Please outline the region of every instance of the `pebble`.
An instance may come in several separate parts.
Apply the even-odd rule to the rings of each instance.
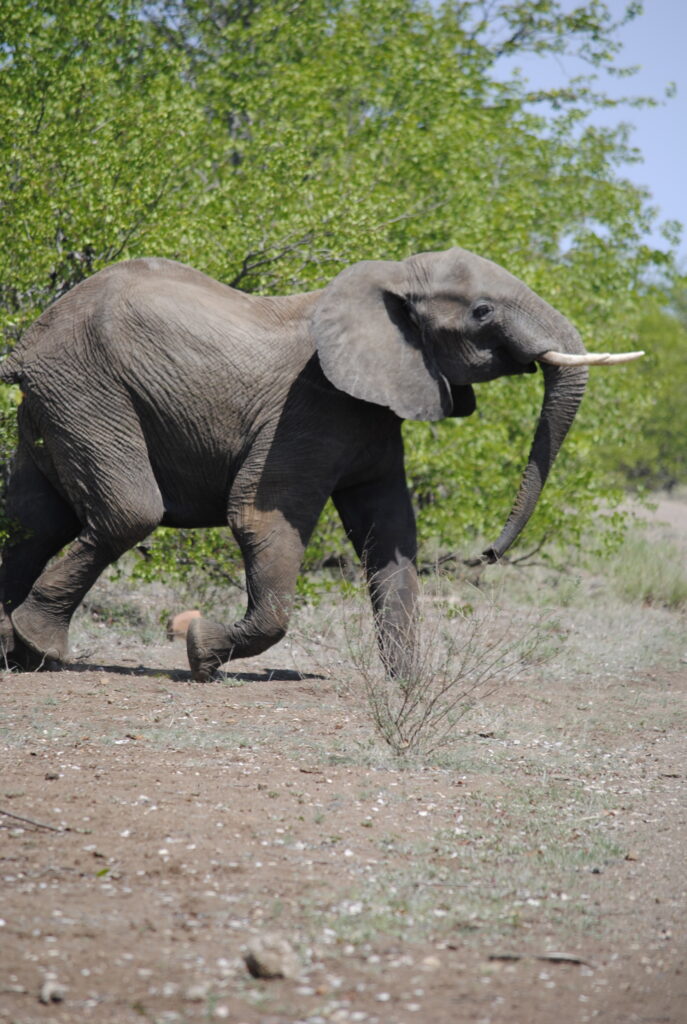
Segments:
[[[295,978],[300,972],[300,962],[293,948],[287,940],[279,936],[267,934],[263,936],[259,936],[249,942],[244,957],[244,961],[248,970],[254,977],[265,978]]]
[[[46,1005],[56,1002],[62,1002],[65,997],[65,987],[60,984],[55,979],[46,979],[41,987],[39,997],[40,1002]]]

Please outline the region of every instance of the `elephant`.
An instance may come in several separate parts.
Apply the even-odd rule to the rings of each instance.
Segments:
[[[499,538],[480,556],[486,561],[499,560],[525,527],[582,398],[590,364],[625,361],[639,354],[587,354],[577,331],[564,316],[498,264],[466,250],[454,248],[393,261],[367,260],[348,266],[321,290],[286,296],[260,296],[233,289],[184,264],[158,257],[117,262],[79,283],[45,310],[0,366],[0,379],[20,385],[23,398],[18,410],[19,442],[7,489],[7,513],[17,528],[2,552],[0,641],[6,659],[26,669],[65,662],[71,616],[103,570],[158,527],[231,527],[245,564],[247,609],[231,626],[198,616],[188,625],[187,650],[193,680],[209,681],[226,661],[261,654],[286,633],[304,548],[330,495],[365,570],[383,664],[391,675],[405,676],[412,665],[417,595],[415,519],[405,477],[401,421],[470,416],[476,407],[474,384],[542,369],[545,383],[541,413],[517,495]]]

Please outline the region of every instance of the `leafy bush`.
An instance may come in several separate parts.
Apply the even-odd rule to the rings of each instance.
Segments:
[[[600,129],[585,123],[588,110],[608,102],[589,81],[572,83],[568,89],[534,94],[519,77],[504,80],[498,59],[525,51],[582,54],[593,69],[615,66],[617,26],[603,1],[587,0],[567,14],[558,0],[428,5],[409,0],[282,0],[268,4],[230,0],[54,0],[38,5],[1,0],[3,74],[0,78],[0,196],[5,228],[0,246],[0,324],[7,349],[44,306],[84,277],[119,258],[153,254],[178,258],[245,290],[276,293],[320,287],[345,265],[360,258],[402,258],[415,251],[461,245],[503,263],[574,321],[595,349],[631,348],[641,328],[642,282],[650,272],[671,273],[671,256],[642,243],[653,216],[644,193],[616,175],[617,163],[632,158],[624,128]],[[540,398],[535,381],[500,381],[479,389],[479,411],[470,421],[405,425],[409,471],[423,542],[448,548],[492,538],[508,513],[527,454]],[[549,535],[574,542],[603,505],[617,499],[602,455],[627,444],[628,423],[649,421],[650,398],[635,367],[595,373],[581,413],[522,543],[533,548]],[[210,561],[233,575],[234,556],[219,535],[159,535],[141,571],[175,571]],[[308,554],[313,565],[344,546],[330,507]],[[11,447],[10,427],[2,421],[0,446]]]
[[[640,399],[635,409],[630,411],[625,433],[605,452],[605,462],[609,469],[634,488],[671,489],[678,484],[687,483],[687,335],[687,287],[684,283],[670,294],[649,296],[643,306],[637,329],[638,343],[648,353],[638,366],[637,389]]]
[[[0,498],[3,497],[7,483],[12,459],[17,443],[17,429],[16,414],[17,406],[22,396],[18,387],[0,387]],[[13,529],[12,525],[4,513],[4,503],[0,501],[0,543],[4,543],[11,534]]]

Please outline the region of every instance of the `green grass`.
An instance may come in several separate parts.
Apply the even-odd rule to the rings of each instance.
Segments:
[[[596,926],[597,912],[589,895],[589,878],[609,864],[621,862],[624,852],[605,826],[607,798],[586,793],[581,787],[515,778],[505,800],[478,793],[466,797],[461,828],[440,828],[425,838],[408,839],[401,833],[379,838],[379,868],[369,880],[337,895],[336,904],[310,907],[321,928],[333,931],[341,942],[362,943],[372,941],[381,933],[408,942],[465,940],[468,935],[505,939],[526,933],[533,925],[555,926],[573,936]]]
[[[639,533],[630,533],[610,564],[611,578],[615,592],[626,601],[661,606],[671,609],[679,609],[687,605],[687,555],[679,545],[666,540],[655,540]]]

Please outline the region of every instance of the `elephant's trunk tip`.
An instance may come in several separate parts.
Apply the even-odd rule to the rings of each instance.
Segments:
[[[471,568],[494,564],[500,561],[502,554],[497,551],[494,546],[490,546],[480,554],[472,558],[466,559],[463,562],[464,565]]]

